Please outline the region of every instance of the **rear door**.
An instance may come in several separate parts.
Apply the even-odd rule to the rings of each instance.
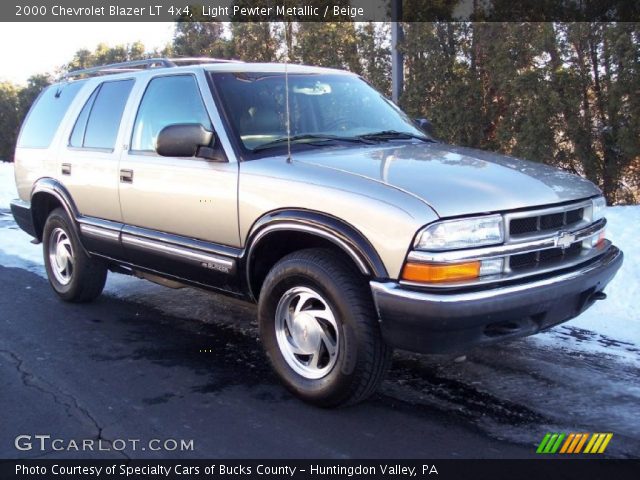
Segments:
[[[134,84],[134,79],[104,81],[94,88],[77,116],[66,142],[66,152],[60,157],[59,174],[63,184],[69,191],[81,215],[120,222],[122,218],[121,214],[118,189],[119,175],[119,163],[122,142],[120,138],[125,133],[120,130],[123,113]]]
[[[123,151],[120,163],[120,201],[125,228],[123,232],[123,244],[132,263],[229,290],[235,290],[236,259],[240,249],[237,208],[238,166],[233,155],[225,155],[228,161],[216,162],[201,158],[160,157],[155,151],[155,143],[159,132],[167,125],[183,123],[201,123],[206,129],[214,130],[212,119],[205,106],[205,100],[214,105],[203,74],[201,78],[194,73],[156,75],[150,78],[141,95],[138,108],[129,128],[130,138],[128,148]],[[217,148],[223,148],[217,140]]]

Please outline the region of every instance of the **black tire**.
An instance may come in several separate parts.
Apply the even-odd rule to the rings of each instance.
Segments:
[[[50,284],[59,297],[68,302],[82,303],[92,301],[100,295],[105,285],[107,274],[107,267],[101,260],[88,256],[82,247],[72,223],[64,209],[56,208],[49,215],[46,221],[43,232],[43,248],[44,262]],[[54,274],[55,264],[50,255],[50,249],[56,240],[56,235],[61,235],[66,246],[70,247],[73,268],[68,269],[66,274]],[[67,284],[58,278],[60,275],[68,277]]]
[[[383,379],[391,359],[392,349],[385,344],[382,338],[371,294],[366,281],[348,260],[328,249],[308,249],[295,252],[285,257],[274,266],[266,278],[261,291],[258,310],[260,334],[265,350],[275,371],[288,389],[304,401],[324,408],[358,403],[373,394]],[[335,364],[323,378],[307,378],[294,370],[280,348],[276,331],[276,311],[281,300],[287,297],[287,293],[298,288],[308,288],[321,294],[334,315],[339,331]],[[303,338],[307,339],[307,331],[305,327]],[[285,335],[291,336],[288,326]]]

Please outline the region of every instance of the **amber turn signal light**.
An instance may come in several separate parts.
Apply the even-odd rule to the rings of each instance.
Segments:
[[[436,283],[474,279],[479,277],[481,263],[478,261],[473,262],[446,264],[412,263],[406,263],[402,272],[402,280],[414,282],[427,283]]]

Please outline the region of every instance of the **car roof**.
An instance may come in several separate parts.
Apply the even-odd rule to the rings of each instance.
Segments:
[[[300,73],[321,73],[344,74],[351,74],[351,72],[337,69],[298,64],[272,63],[255,63],[232,62],[228,63],[218,63],[202,65],[203,68],[208,71],[231,72],[249,72],[253,73],[257,72],[274,73],[284,73],[286,72],[295,74]]]
[[[66,84],[73,82],[87,81],[92,84],[96,84],[103,81],[155,76],[168,74],[193,73],[197,71],[218,72],[249,73],[272,73],[307,74],[327,74],[356,75],[348,71],[330,68],[305,65],[300,64],[268,63],[223,62],[217,63],[204,64],[169,67],[160,67],[136,70],[137,71],[123,71],[120,73],[108,73],[103,75],[93,76],[88,78],[68,79],[64,79],[53,84],[53,86]]]

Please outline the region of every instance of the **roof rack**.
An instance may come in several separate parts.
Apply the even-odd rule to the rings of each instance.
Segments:
[[[196,64],[219,63],[245,63],[240,60],[229,59],[225,59],[206,57],[174,57],[165,59],[178,65],[187,64],[187,65]]]
[[[153,58],[116,63],[72,71],[63,75],[62,79],[69,79],[81,76],[95,76],[138,71],[155,68],[170,68],[179,66],[192,65],[222,63],[242,63],[241,61],[203,57],[181,57],[177,58]]]

